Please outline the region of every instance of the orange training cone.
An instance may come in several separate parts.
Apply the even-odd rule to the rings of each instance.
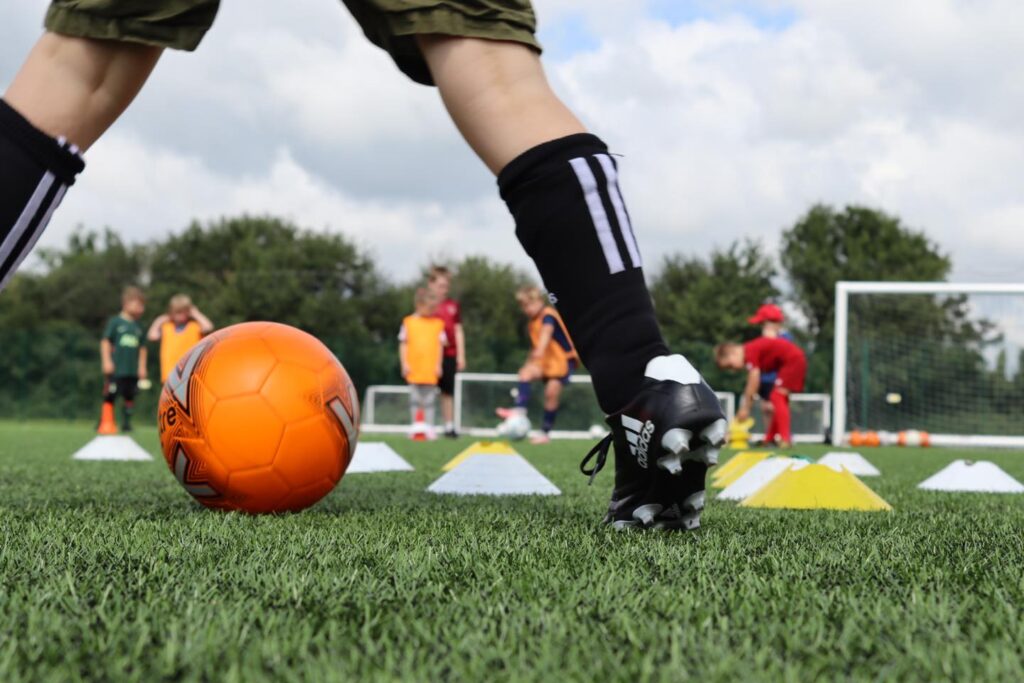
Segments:
[[[112,403],[104,402],[102,406],[100,423],[96,432],[101,435],[110,435],[117,434],[118,430],[114,416],[114,407]]]
[[[423,408],[418,408],[415,414],[414,421],[412,426],[411,435],[412,440],[421,441],[425,441],[428,439],[427,426],[425,423],[425,416]]]

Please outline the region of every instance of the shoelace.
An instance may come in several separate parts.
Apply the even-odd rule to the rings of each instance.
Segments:
[[[588,485],[591,485],[598,472],[604,467],[607,457],[608,452],[613,441],[613,435],[610,433],[599,441],[587,454],[581,462],[579,467],[582,474],[589,476]],[[596,456],[596,462],[592,468],[587,469],[588,462]]]

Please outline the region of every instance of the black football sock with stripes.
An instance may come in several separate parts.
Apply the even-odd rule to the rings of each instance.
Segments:
[[[0,98],[0,292],[4,288],[14,272],[35,244],[76,175],[83,170],[84,164],[75,147],[64,141],[54,139],[37,129]]]
[[[618,185],[616,164],[601,139],[589,134],[576,134],[544,143],[521,154],[500,172],[497,184],[515,220],[518,239],[535,262],[546,287],[553,296],[583,362],[591,373],[599,404],[606,413],[617,412],[642,389],[646,365],[653,358],[669,353],[657,323],[632,228]]]

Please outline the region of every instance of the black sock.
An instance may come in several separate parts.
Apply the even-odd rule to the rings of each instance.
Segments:
[[[558,409],[550,410],[546,409],[543,414],[542,431],[545,433],[549,433],[553,429],[558,413]]]
[[[64,141],[55,139],[38,130],[4,101],[0,99],[0,292],[4,288],[16,269],[38,240],[67,189],[85,166],[75,147]]]
[[[646,365],[650,359],[669,353],[658,327],[626,208],[619,193],[615,163],[601,139],[589,134],[577,134],[544,143],[520,155],[500,172],[497,184],[516,222],[516,234],[538,269],[567,326],[581,358],[591,373],[599,404],[606,413],[617,412],[641,389]]]

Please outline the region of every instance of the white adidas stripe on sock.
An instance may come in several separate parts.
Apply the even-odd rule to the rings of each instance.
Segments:
[[[0,244],[0,292],[4,288],[19,266],[34,246],[45,229],[54,211],[61,201],[67,189],[65,185],[59,183],[52,172],[45,172],[22,212]],[[58,188],[47,204],[46,197],[54,190],[55,184]]]
[[[632,228],[618,184],[617,171],[613,160],[606,154],[597,154],[595,156],[600,164],[606,177],[606,189],[616,214],[621,233],[629,254],[633,267],[638,268],[642,267],[642,262]]]
[[[596,179],[585,158],[581,157],[569,160],[584,193],[584,197],[599,239],[610,273],[614,274],[625,271],[625,267],[600,195]]]

